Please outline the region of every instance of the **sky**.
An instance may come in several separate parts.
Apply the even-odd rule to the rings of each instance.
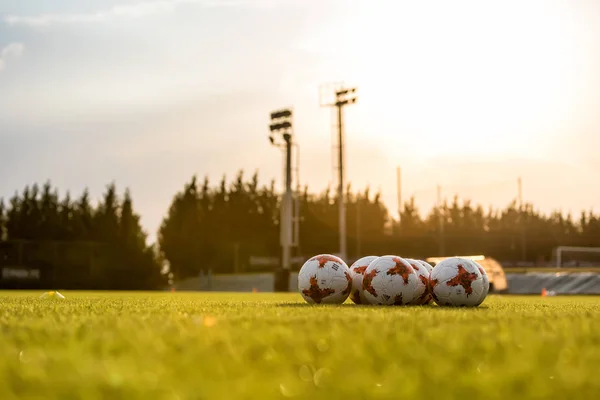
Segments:
[[[42,1],[0,0],[0,197],[8,198],[26,185],[49,180],[62,191],[78,196],[86,186],[96,199],[113,180],[121,191],[129,187],[146,232],[153,238],[173,196],[194,173],[218,182],[224,174],[231,179],[239,170],[258,171],[263,184],[274,178],[281,188],[283,154],[267,142],[270,111],[293,106],[295,139],[300,149],[299,181],[317,192],[335,183],[332,109],[323,107],[338,82],[357,89],[358,103],[345,109],[347,179],[356,187],[380,190],[393,215],[397,209],[396,166],[402,167],[402,198],[413,196],[424,211],[435,204],[438,184],[443,198],[464,197],[487,206],[503,207],[517,196],[517,179],[522,178],[524,199],[547,213],[557,208],[577,214],[583,209],[600,211],[599,159],[600,127],[600,2],[589,0],[454,1],[352,0],[69,0]]]

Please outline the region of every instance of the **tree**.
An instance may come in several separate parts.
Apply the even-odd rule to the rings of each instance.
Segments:
[[[119,234],[118,238],[120,243],[125,246],[132,249],[143,250],[146,245],[146,235],[139,224],[140,216],[134,213],[132,199],[129,190],[127,189],[124,194],[119,220]]]
[[[111,183],[107,187],[105,194],[103,195],[103,199],[99,205],[97,210],[94,214],[95,239],[107,243],[114,243],[119,234],[119,206],[115,183]]]
[[[14,239],[22,237],[21,233],[21,202],[17,193],[10,200],[8,210],[6,213],[5,233],[7,239]]]
[[[165,258],[169,262],[170,270],[176,279],[181,279],[197,275],[202,267],[202,245],[200,241],[202,237],[201,218],[197,189],[196,177],[194,176],[189,183],[185,185],[183,191],[176,194],[171,204],[167,217],[163,220],[159,232],[159,242],[161,250]]]
[[[589,246],[596,247],[600,246],[600,217],[595,215],[590,211],[588,213],[582,212],[581,220],[580,224],[581,230],[581,245],[585,246]]]
[[[16,226],[17,230],[14,234],[23,239],[35,239],[38,233],[39,213],[37,198],[38,192],[38,188],[36,184],[30,189],[28,185],[23,189],[22,199],[20,200],[18,222]]]
[[[70,193],[67,192],[62,202],[60,202],[58,209],[58,217],[57,238],[60,240],[73,240],[75,235],[74,224],[74,210],[71,201]]]
[[[398,248],[398,252],[414,258],[424,258],[427,254],[431,254],[431,250],[433,246],[435,228],[430,231],[427,221],[422,219],[419,211],[415,203],[414,196],[405,202],[401,212],[399,220],[393,221],[392,230],[392,237]]]
[[[24,261],[60,254],[59,260],[52,258],[54,273],[65,288],[132,289],[157,288],[164,283],[160,270],[163,259],[177,280],[196,276],[203,270],[228,273],[247,268],[249,256],[279,256],[281,250],[279,237],[281,200],[273,181],[261,186],[257,171],[248,179],[241,170],[229,183],[225,176],[214,186],[206,178],[200,183],[194,175],[174,197],[158,231],[158,244],[149,245],[128,189],[120,199],[114,183],[108,185],[98,205],[94,207],[87,188],[74,202],[68,192],[62,199],[48,181],[39,189],[38,185],[27,186],[7,201],[0,199],[0,241],[22,240],[35,242],[25,250]],[[378,193],[371,193],[370,189],[354,190],[349,184],[346,188],[348,253],[353,257],[371,254],[398,254],[405,257],[422,258],[433,255],[463,254],[485,254],[503,261],[543,261],[551,257],[553,248],[559,245],[600,246],[600,216],[591,211],[583,212],[576,218],[557,210],[546,216],[529,203],[519,207],[514,201],[502,208],[487,208],[457,196],[422,215],[412,198],[404,204],[399,220],[392,220]],[[300,255],[307,257],[314,254],[337,252],[339,244],[338,221],[338,198],[329,187],[319,192],[312,192],[305,186],[300,194]],[[61,242],[61,253],[54,248],[45,248],[48,242]],[[440,249],[443,240],[443,254]]]
[[[58,211],[59,207],[58,202],[58,194],[52,191],[52,187],[49,181],[43,185],[41,197],[38,203],[40,205],[34,207],[35,215],[31,217],[37,220],[37,226],[36,235],[37,239],[48,240],[58,239],[60,232],[60,223]]]
[[[27,265],[33,263],[38,267],[44,268],[44,276],[56,277],[59,281],[47,281],[47,285],[81,289],[148,289],[159,288],[164,282],[154,248],[146,245],[146,236],[139,223],[139,216],[135,213],[129,191],[125,192],[123,202],[119,203],[114,184],[109,184],[101,202],[96,209],[90,203],[89,193],[86,189],[79,200],[72,204],[69,193],[61,200],[56,189],[47,181],[40,192],[37,185],[26,186],[21,196],[17,193],[10,200],[8,207],[4,207],[4,201],[0,199],[0,240],[10,240],[9,246],[17,240],[22,251],[19,260]]]
[[[88,241],[93,239],[97,236],[94,224],[95,218],[95,213],[90,203],[89,192],[87,188],[86,188],[74,206],[73,215],[73,225],[74,237],[83,241]]]
[[[119,266],[112,271],[112,278],[119,280],[118,288],[125,289],[150,289],[156,287],[161,283],[161,268],[156,258],[154,257],[153,248],[146,245],[146,235],[142,229],[139,221],[140,217],[134,212],[133,205],[129,190],[126,190],[120,208],[120,212],[118,224],[118,230],[116,251],[121,262],[117,264]]]
[[[6,220],[4,200],[0,197],[0,242],[4,240],[6,240]]]

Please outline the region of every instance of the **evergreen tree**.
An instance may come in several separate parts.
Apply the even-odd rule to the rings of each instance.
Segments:
[[[10,200],[8,209],[6,213],[5,232],[7,240],[22,238],[21,233],[21,213],[20,209],[22,205],[17,193]]]
[[[395,221],[393,233],[398,236],[404,236],[408,237],[419,238],[427,234],[425,222],[421,219],[418,208],[415,203],[415,198],[411,197],[409,201],[404,203],[404,205],[400,215],[399,221]]]
[[[161,281],[161,277],[160,272],[161,268],[154,256],[152,247],[146,247],[146,235],[142,229],[139,221],[140,217],[134,212],[133,205],[129,190],[126,190],[120,207],[118,243],[116,247],[117,252],[120,262],[115,265],[119,266],[113,272],[113,277],[119,281],[118,288],[125,289],[149,289],[157,286]]]
[[[600,246],[600,216],[594,215],[591,211],[587,213],[583,212],[582,213],[580,225],[581,227],[581,246],[587,246],[596,247]]]
[[[119,234],[118,239],[121,244],[128,248],[135,249],[138,251],[142,251],[146,245],[146,236],[141,227],[139,221],[140,217],[134,213],[132,199],[129,190],[127,189],[124,195],[123,201],[121,205],[121,209],[119,221]]]
[[[161,250],[165,258],[169,262],[170,270],[176,279],[181,279],[198,275],[203,265],[200,239],[202,235],[201,217],[197,191],[196,177],[194,176],[190,183],[186,184],[182,192],[178,193],[171,204],[168,215],[162,222],[159,233],[159,242]]]
[[[7,218],[5,214],[6,212],[5,208],[4,199],[0,198],[0,242],[4,240],[6,240],[6,220]]]
[[[39,214],[37,198],[38,192],[37,185],[33,185],[31,189],[27,186],[23,189],[22,199],[20,200],[19,215],[18,219],[17,232],[16,236],[20,238],[32,240],[37,238],[39,218]]]
[[[58,210],[58,221],[57,238],[60,240],[65,240],[69,241],[74,239],[75,232],[74,221],[74,210],[71,201],[70,193],[67,192],[64,199],[60,202]]]
[[[177,280],[196,276],[203,270],[224,273],[247,269],[249,256],[279,256],[281,251],[279,233],[282,201],[273,181],[261,187],[256,171],[248,180],[241,170],[230,183],[224,178],[213,187],[206,177],[200,184],[194,176],[174,198],[158,232],[158,244],[149,247],[128,189],[120,200],[114,183],[108,185],[98,206],[93,206],[87,189],[74,202],[68,192],[62,200],[48,181],[41,188],[36,184],[26,187],[7,201],[0,199],[0,240],[27,240],[36,242],[28,249],[41,248],[35,255],[25,254],[25,259],[47,258],[56,265],[54,273],[64,287],[81,288],[126,289],[156,288],[163,284],[160,262],[165,261]],[[528,261],[541,262],[549,260],[555,247],[560,245],[600,246],[600,216],[590,211],[583,212],[575,219],[571,214],[558,211],[545,215],[528,203],[518,208],[515,201],[501,208],[488,208],[457,197],[431,210],[422,218],[413,197],[404,204],[399,220],[392,221],[379,193],[372,194],[368,188],[357,191],[348,186],[346,192],[347,247],[351,258],[369,254],[398,254],[406,257],[421,258],[433,255],[466,254],[484,254],[506,262]],[[339,245],[338,222],[338,198],[330,187],[316,194],[305,187],[300,194],[300,256],[336,252]],[[60,241],[60,251],[46,246]]]
[[[60,234],[60,221],[58,211],[58,194],[52,191],[52,187],[49,181],[43,185],[40,201],[36,202],[39,206],[34,207],[35,213],[31,218],[37,221],[36,225],[37,225],[36,235],[37,239],[46,240],[56,240]]]
[[[94,215],[95,239],[106,243],[115,243],[119,235],[119,203],[115,184],[111,183],[107,187],[106,191]]]
[[[252,230],[256,243],[255,255],[268,255],[277,254],[279,250],[279,232],[278,228],[279,212],[279,197],[276,192],[275,186],[275,182],[271,181],[269,186],[264,186],[257,191],[255,200],[256,214],[256,219],[255,226]]]
[[[95,213],[90,203],[89,190],[85,189],[82,194],[73,207],[73,225],[74,237],[82,241],[89,241],[95,239],[97,236],[96,230],[94,225],[95,217]]]

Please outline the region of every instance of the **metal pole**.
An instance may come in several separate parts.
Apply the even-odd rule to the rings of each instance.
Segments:
[[[360,226],[361,222],[360,217],[360,193],[357,194],[356,203],[356,259],[359,259],[361,256],[361,243]]]
[[[355,97],[356,88],[338,88],[335,93],[335,104],[328,103],[327,106],[335,106],[337,109],[337,119],[339,151],[338,156],[339,180],[338,192],[339,212],[339,255],[342,259],[346,259],[347,255],[346,240],[346,216],[344,192],[344,144],[343,121],[343,115],[342,110],[343,106],[356,103],[356,95]]]
[[[445,249],[444,226],[444,218],[442,206],[441,193],[441,187],[439,184],[437,187],[437,200],[438,204],[439,222],[439,248],[440,256],[445,256]]]
[[[340,257],[344,260],[346,260],[346,215],[345,210],[344,187],[344,159],[343,124],[342,105],[338,102],[337,106],[338,116],[338,131],[339,153],[339,183],[338,190],[339,212],[339,245]]]
[[[284,138],[286,143],[285,183],[285,189],[283,205],[283,215],[281,227],[282,231],[282,263],[283,269],[289,271],[291,268],[291,254],[292,232],[293,225],[292,222],[292,179],[292,142],[290,134],[284,134]]]
[[[521,257],[522,261],[526,261],[527,257],[526,237],[525,230],[525,222],[523,206],[522,191],[522,180],[520,176],[518,179],[518,190],[519,212],[520,231],[521,237]]]
[[[273,133],[281,133],[285,142],[284,146],[285,150],[284,177],[285,188],[282,198],[280,212],[280,243],[282,248],[281,259],[281,268],[277,269],[275,277],[275,291],[289,291],[289,276],[291,268],[291,250],[293,243],[293,214],[294,210],[292,188],[292,149],[293,145],[292,136],[292,110],[290,109],[276,111],[271,113],[271,121],[270,128],[271,134],[269,137],[271,143],[278,147],[282,147],[277,143]]]
[[[300,232],[300,199],[301,191],[299,175],[299,161],[300,159],[299,146],[296,142],[295,146],[296,150],[295,157],[295,169],[296,191],[295,197],[293,199],[294,206],[293,219],[293,235],[292,246],[296,248],[296,255],[300,254],[300,238],[299,234]]]
[[[401,169],[398,165],[397,170],[397,193],[398,211],[399,215],[398,218],[399,223],[401,219],[402,207],[401,186]]]

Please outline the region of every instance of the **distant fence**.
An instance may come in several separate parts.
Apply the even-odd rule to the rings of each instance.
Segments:
[[[557,294],[600,294],[600,273],[567,273],[563,274],[549,273],[526,273],[524,274],[506,274],[509,294],[540,294],[544,288]],[[209,275],[188,279],[174,284],[174,289],[178,291],[208,291],[231,292],[250,292],[254,290],[261,292],[272,292],[274,285],[274,275],[269,273],[251,274]],[[290,291],[297,291],[298,273],[290,273]]]
[[[115,257],[112,246],[98,242],[76,241],[45,241],[14,240],[10,241],[0,241],[0,289],[33,289],[57,287],[78,289],[88,287],[100,277],[102,277],[104,269],[113,264]]]
[[[210,275],[208,274],[178,282],[173,285],[174,289],[178,291],[213,291],[250,292],[254,290],[261,292],[273,292],[274,288],[274,273],[255,273],[253,274],[238,274]],[[297,290],[298,282],[298,274],[292,271],[289,282],[291,290]]]
[[[554,292],[557,294],[600,294],[600,274],[591,272],[584,272],[580,273],[536,273],[514,274],[506,274],[510,294],[540,294],[543,289]]]

